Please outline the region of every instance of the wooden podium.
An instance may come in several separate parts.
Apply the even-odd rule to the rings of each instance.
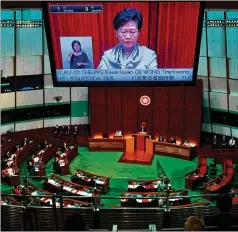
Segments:
[[[146,139],[149,138],[150,135],[146,133],[147,134],[141,133],[136,133],[132,135],[135,137],[135,149],[133,150],[138,151],[146,151]]]

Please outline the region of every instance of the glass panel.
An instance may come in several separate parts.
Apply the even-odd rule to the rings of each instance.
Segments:
[[[238,59],[232,58],[230,59],[228,59],[229,65],[229,77],[232,79],[238,79]]]
[[[212,127],[213,133],[218,134],[224,135],[231,136],[231,130],[230,126],[226,126],[220,125],[212,124]]]
[[[203,115],[202,122],[205,123],[211,123],[210,115],[210,111],[208,107],[203,107]]]
[[[223,78],[218,78],[210,77],[210,87],[212,92],[228,93],[227,92],[227,79]]]
[[[227,98],[227,94],[218,93],[212,92],[210,92],[210,107],[214,109],[217,109],[223,111],[228,111],[228,105]]]
[[[199,62],[198,71],[198,75],[203,76],[208,76],[207,63],[207,57],[199,57]]]
[[[208,56],[211,57],[224,57],[226,56],[225,47],[225,37],[224,18],[224,11],[208,11],[207,14],[207,27],[208,47]],[[213,21],[208,21],[211,20]]]
[[[210,66],[210,76],[215,77],[224,77],[224,79],[227,75],[226,74],[226,58],[209,58]]]
[[[226,23],[227,21],[226,28],[227,48],[227,57],[230,58],[238,58],[238,29],[237,25],[238,17],[238,11],[228,11],[226,14],[226,19],[227,17]]]
[[[4,57],[15,56],[15,31],[14,26],[15,28],[14,17],[14,11],[10,10],[5,10],[1,11],[1,25],[2,23],[1,30],[1,57]]]

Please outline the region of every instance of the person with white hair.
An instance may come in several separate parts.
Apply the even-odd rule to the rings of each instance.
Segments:
[[[236,141],[232,136],[231,139],[229,141],[229,146],[230,148],[234,148],[236,145]]]

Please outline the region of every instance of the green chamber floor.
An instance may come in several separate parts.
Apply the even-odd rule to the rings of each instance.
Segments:
[[[151,166],[135,164],[119,163],[118,162],[123,153],[121,152],[89,152],[87,147],[79,147],[78,154],[70,164],[70,173],[74,173],[78,169],[104,176],[110,177],[110,191],[104,196],[120,196],[120,192],[127,191],[128,180],[150,180],[157,179],[158,175],[163,174],[170,178],[173,189],[181,189],[185,188],[185,174],[193,170],[197,165],[197,158],[191,161],[189,161],[163,156],[155,155]],[[102,201],[105,207],[120,206],[120,199],[103,199]],[[53,164],[52,166],[53,158],[45,165],[46,172],[46,176],[50,176],[53,171]],[[27,176],[26,164],[27,166],[26,160],[20,168],[20,176]],[[2,191],[8,193],[12,193],[12,187],[7,186],[6,184],[2,184]],[[189,191],[189,195],[197,195],[202,194],[202,191]],[[42,181],[38,181],[34,178],[33,183],[42,188]],[[203,198],[192,198],[192,202],[203,201]],[[67,180],[70,180],[70,175],[61,177]],[[221,170],[221,165],[218,165],[218,174]],[[209,163],[213,161],[209,159]]]

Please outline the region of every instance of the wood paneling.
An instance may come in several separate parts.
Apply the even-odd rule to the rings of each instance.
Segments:
[[[195,87],[164,87],[142,88],[133,87],[123,88],[89,88],[90,109],[91,135],[94,137],[100,135],[104,132],[108,132],[110,136],[115,133],[116,130],[121,130],[125,136],[129,135],[133,132],[137,132],[140,128],[140,124],[143,120],[147,123],[148,131],[157,138],[157,136],[162,135],[167,139],[171,137],[171,136],[176,137],[177,141],[181,143],[188,139],[194,145],[199,145],[201,127],[202,105],[202,83],[200,79]],[[140,97],[143,95],[148,95],[151,99],[151,104],[145,107],[140,104]]]

